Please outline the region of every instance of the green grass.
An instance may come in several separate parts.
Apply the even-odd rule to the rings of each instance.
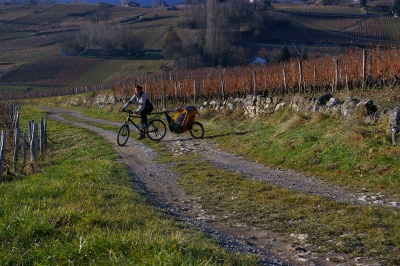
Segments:
[[[311,175],[315,175],[329,182],[350,187],[358,191],[362,189],[377,193],[380,192],[395,199],[400,199],[397,189],[400,184],[399,172],[400,164],[398,159],[399,147],[392,147],[388,121],[383,121],[377,126],[367,126],[357,121],[357,117],[350,119],[335,119],[323,114],[317,113],[312,117],[307,117],[297,114],[287,109],[270,116],[261,116],[252,120],[243,118],[241,114],[229,114],[225,116],[219,112],[209,111],[203,112],[199,117],[205,128],[205,137],[217,142],[221,148],[271,166],[282,168],[290,168]],[[94,108],[78,108],[88,116],[103,118],[123,123],[125,115],[118,112],[119,103],[102,109]],[[61,98],[52,102],[61,103]]]
[[[246,179],[239,174],[221,170],[206,162],[194,161],[185,161],[172,168],[181,175],[180,183],[190,195],[201,199],[202,206],[217,217],[217,219],[233,226],[237,224],[246,224],[247,226],[269,230],[282,234],[285,240],[291,242],[291,246],[312,244],[312,249],[319,252],[333,253],[332,258],[337,253],[344,253],[351,257],[369,257],[373,261],[382,259],[387,261],[390,266],[400,264],[398,248],[400,244],[399,234],[400,230],[397,220],[400,214],[398,209],[373,206],[352,206],[341,203],[319,196],[315,196],[286,189],[267,182]],[[300,244],[290,238],[291,234],[307,234],[306,244]]]
[[[167,64],[169,62],[165,60],[105,60],[99,64],[98,64],[93,67],[86,73],[74,81],[71,85],[82,86],[89,84],[96,84],[115,81],[116,80],[127,80],[133,77],[139,76],[145,74],[149,72],[159,72],[163,65]]]
[[[364,9],[358,6],[354,7],[348,6],[339,6],[333,5],[329,6],[322,6],[324,5],[318,6],[319,5],[312,6],[308,4],[304,5],[282,4],[274,4],[274,9],[279,10],[293,12],[311,13],[332,14],[346,15],[347,14],[365,14],[366,12]]]
[[[40,171],[15,182],[0,183],[0,199],[2,203],[0,207],[0,265],[63,265],[67,264],[82,265],[94,264],[105,265],[257,265],[258,257],[228,253],[218,246],[216,242],[207,238],[204,234],[186,226],[157,210],[133,188],[132,181],[125,166],[117,161],[117,157],[110,144],[91,132],[49,120],[48,125],[48,135],[51,140],[45,154],[41,155],[39,166]],[[22,113],[23,120],[44,115],[38,108],[23,106]]]
[[[397,221],[400,214],[398,209],[379,206],[354,206],[334,201],[322,196],[312,195],[283,188],[268,182],[248,179],[240,174],[220,169],[196,155],[182,156],[171,156],[171,151],[165,148],[162,142],[152,147],[159,150],[158,162],[172,163],[171,169],[180,175],[179,183],[188,194],[200,200],[200,204],[219,221],[233,226],[240,224],[271,231],[281,234],[293,247],[299,245],[311,245],[310,249],[319,252],[332,253],[330,259],[335,260],[335,254],[342,253],[351,258],[363,257],[373,261],[385,260],[389,265],[399,265],[400,229]],[[360,128],[354,126],[349,133],[343,133],[344,129],[325,116],[308,119],[294,115],[289,112],[281,112],[269,118],[264,117],[251,120],[236,119],[232,116],[228,119],[215,118],[210,120],[210,114],[204,114],[209,122],[201,121],[206,125],[207,135],[212,139],[217,139],[219,145],[255,160],[266,161],[266,153],[270,154],[267,158],[271,160],[279,153],[274,166],[281,167],[291,165],[303,170],[315,164],[321,164],[325,172],[337,174],[337,170],[333,165],[348,160],[349,171],[342,170],[342,183],[354,184],[351,177],[345,177],[347,172],[353,173],[352,165],[367,164],[368,158],[364,159],[354,151],[354,145],[359,145],[361,149],[366,148],[354,139],[347,145],[341,145],[344,140],[337,137],[339,133],[343,134],[343,138],[347,138]],[[289,236],[293,234],[307,234],[308,238],[303,244]],[[361,180],[365,186],[379,182],[371,179]],[[386,140],[377,140],[369,145],[382,145]],[[321,153],[319,159],[314,159],[317,152]],[[325,149],[320,146],[330,143]],[[302,163],[302,157],[309,161]],[[351,160],[352,156],[360,156]],[[326,133],[327,127],[331,132]]]
[[[360,257],[369,257],[370,262],[384,260],[390,265],[399,265],[400,229],[398,225],[399,210],[395,208],[376,206],[354,206],[337,202],[324,197],[297,192],[266,182],[248,179],[239,174],[219,169],[196,155],[190,156],[173,156],[163,142],[144,141],[159,152],[158,163],[172,163],[171,169],[180,175],[179,182],[188,194],[199,199],[202,206],[220,221],[231,225],[242,224],[280,233],[291,246],[310,245],[310,249],[320,252],[332,253],[332,261],[335,254],[342,253],[351,258]],[[394,199],[399,199],[398,191],[399,179],[398,147],[392,147],[387,129],[387,120],[376,126],[366,126],[354,119],[347,120],[335,119],[319,113],[309,117],[297,114],[287,109],[268,116],[262,116],[252,119],[246,119],[240,113],[204,111],[200,117],[206,131],[205,139],[218,143],[219,147],[252,160],[282,169],[289,168],[316,176],[329,182],[346,186],[358,191],[380,193]],[[79,108],[84,112],[93,117],[118,119],[117,103],[113,109]],[[291,234],[305,234],[309,236],[304,244],[290,237]]]
[[[326,115],[318,114],[310,118],[301,116],[287,109],[270,117],[260,117],[254,120],[227,118],[213,119],[209,122],[204,120],[207,136],[223,136],[213,138],[219,143],[220,147],[232,152],[274,167],[289,168],[308,174],[317,176],[329,182],[350,187],[358,191],[363,188],[373,192],[380,192],[387,196],[399,199],[397,188],[400,184],[399,172],[400,164],[398,157],[399,147],[392,147],[387,120],[376,126],[365,126],[353,119],[348,120],[332,118]]]

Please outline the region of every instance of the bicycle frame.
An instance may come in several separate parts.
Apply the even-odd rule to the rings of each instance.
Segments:
[[[117,142],[119,146],[124,146],[129,139],[130,135],[130,129],[129,124],[132,124],[140,133],[139,139],[143,139],[145,134],[149,139],[156,141],[160,141],[165,137],[166,131],[166,127],[165,123],[161,120],[156,118],[149,119],[147,125],[142,129],[140,125],[136,124],[132,118],[142,118],[138,115],[134,115],[134,112],[130,110],[122,110],[128,113],[126,120],[119,130],[117,136]]]
[[[135,128],[139,130],[140,133],[146,133],[146,131],[142,130],[140,126],[135,123],[131,118],[141,118],[141,116],[134,115],[132,111],[126,111],[128,114],[127,118],[125,122],[125,124],[129,126],[129,123],[131,123]]]
[[[124,124],[128,126],[130,122],[139,132],[143,134],[155,132],[152,130],[147,127],[144,129],[142,129],[140,125],[135,123],[131,118],[143,118],[139,115],[135,115],[134,111],[128,110],[123,111],[129,114],[128,115]],[[148,125],[158,119],[150,118],[147,121],[147,125]],[[148,115],[158,115],[166,113],[164,112],[160,112],[156,113],[151,113]]]

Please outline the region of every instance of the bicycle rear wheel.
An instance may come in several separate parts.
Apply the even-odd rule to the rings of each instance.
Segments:
[[[193,138],[198,139],[199,139],[203,138],[204,134],[204,130],[203,125],[199,122],[193,122],[191,125],[190,129],[190,133]]]
[[[162,120],[156,119],[149,121],[148,126],[147,135],[149,139],[158,141],[162,139],[163,139],[166,134],[166,127],[165,123]]]
[[[123,124],[119,130],[117,138],[117,142],[119,146],[124,146],[128,140],[129,139],[130,131],[129,126],[126,124]]]

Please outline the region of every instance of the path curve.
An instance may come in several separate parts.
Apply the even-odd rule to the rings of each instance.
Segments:
[[[124,147],[117,146],[116,140],[117,134],[113,131],[109,131],[90,125],[65,119],[62,114],[68,113],[80,119],[98,123],[114,125],[118,128],[122,124],[106,120],[90,118],[83,115],[80,112],[58,108],[43,108],[48,114],[48,118],[92,131],[96,133],[111,143],[123,162],[127,167],[133,179],[134,186],[155,203],[157,207],[183,221],[199,228],[220,242],[222,246],[229,250],[241,252],[249,252],[261,254],[263,258],[262,265],[336,265],[326,260],[329,255],[306,252],[302,249],[288,248],[288,244],[279,234],[246,226],[232,226],[218,222],[210,211],[204,209],[197,200],[185,194],[177,183],[178,176],[168,169],[166,165],[158,164],[152,160],[158,153],[142,143],[131,138]],[[286,171],[270,168],[258,163],[249,161],[239,156],[221,150],[207,139],[195,140],[185,134],[179,135],[168,133],[163,141],[173,150],[176,155],[188,153],[195,153],[214,164],[220,168],[240,173],[250,178],[268,181],[283,187],[328,197],[338,201],[356,205],[371,203],[386,204],[390,206],[397,205],[390,201],[378,200],[372,196],[360,193],[354,193],[348,189],[324,182],[316,178],[296,173],[290,170]],[[375,200],[368,200],[369,197]]]

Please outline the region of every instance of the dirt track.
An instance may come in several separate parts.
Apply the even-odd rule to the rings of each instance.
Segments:
[[[112,124],[118,127],[122,124],[104,120],[100,120],[86,117],[75,111],[53,108],[46,108],[49,118],[87,129],[95,132],[113,144],[115,150],[120,156],[120,160],[129,168],[135,187],[141,191],[145,196],[153,200],[157,207],[186,222],[203,230],[216,239],[227,249],[242,252],[254,252],[263,255],[263,265],[338,265],[327,260],[332,254],[326,254],[314,253],[303,247],[294,247],[290,244],[290,240],[272,232],[250,227],[243,224],[239,226],[230,226],[216,221],[215,215],[201,206],[196,200],[185,194],[176,181],[178,177],[164,165],[156,164],[152,159],[157,153],[142,143],[131,138],[124,147],[119,147],[116,142],[116,133],[82,123],[69,121],[61,117],[61,113],[69,113],[81,119],[102,123]],[[200,140],[191,139],[189,134],[175,135],[167,132],[164,142],[175,152],[195,153],[202,156],[219,167],[231,171],[238,172],[249,178],[260,179],[272,182],[284,187],[315,194],[323,195],[350,204],[367,204],[368,195],[354,193],[346,189],[322,182],[314,177],[309,177],[289,171],[276,170],[223,151],[219,149],[207,138]],[[354,260],[347,260],[343,254],[334,254],[347,262],[340,265],[355,265]],[[394,204],[379,200],[378,204]]]

